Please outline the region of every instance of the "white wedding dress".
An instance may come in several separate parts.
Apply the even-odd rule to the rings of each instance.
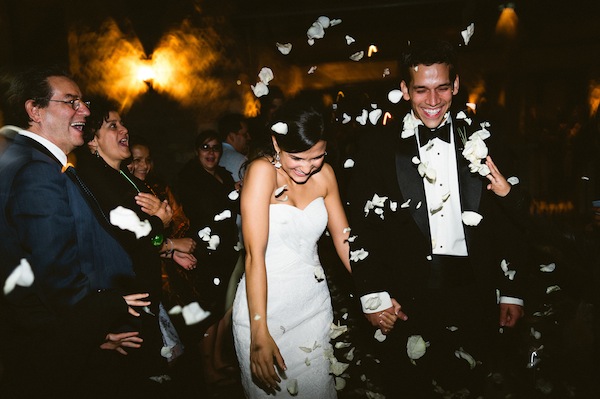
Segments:
[[[266,252],[266,263],[268,291],[267,306],[267,322],[270,333],[278,346],[288,370],[280,375],[282,381],[275,397],[316,399],[337,397],[333,377],[329,372],[330,362],[327,356],[331,351],[329,332],[333,317],[330,295],[317,252],[317,242],[327,225],[327,213],[323,198],[318,196],[304,210],[285,204],[271,204],[268,242]],[[273,397],[253,383],[250,368],[250,336],[245,275],[239,284],[233,307],[233,330],[236,350],[242,374],[242,381],[247,397],[252,398]],[[297,383],[297,395],[292,396],[287,388]]]

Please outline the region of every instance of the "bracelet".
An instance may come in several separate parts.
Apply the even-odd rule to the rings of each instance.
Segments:
[[[172,254],[174,251],[174,245],[173,241],[169,238],[166,239],[168,245],[169,243],[171,248],[169,249],[165,252],[167,256]]]

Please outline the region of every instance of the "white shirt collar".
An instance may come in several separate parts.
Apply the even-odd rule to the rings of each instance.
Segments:
[[[50,141],[43,137],[39,135],[29,131],[25,130],[20,130],[19,134],[30,138],[34,140],[42,145],[52,153],[61,163],[64,167],[67,163],[67,156],[60,148]]]

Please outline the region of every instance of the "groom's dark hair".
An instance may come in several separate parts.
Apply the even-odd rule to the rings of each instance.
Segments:
[[[448,41],[436,40],[434,41],[424,41],[411,43],[407,50],[402,54],[401,60],[401,79],[409,86],[412,81],[411,69],[419,65],[429,65],[445,63],[449,66],[450,81],[454,82],[457,74],[456,69],[456,53],[452,44]]]

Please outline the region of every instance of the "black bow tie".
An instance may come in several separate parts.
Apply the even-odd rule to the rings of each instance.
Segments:
[[[451,124],[447,123],[434,129],[429,128],[424,125],[419,125],[418,130],[420,146],[424,146],[431,140],[437,137],[438,138],[450,144],[450,125]]]

